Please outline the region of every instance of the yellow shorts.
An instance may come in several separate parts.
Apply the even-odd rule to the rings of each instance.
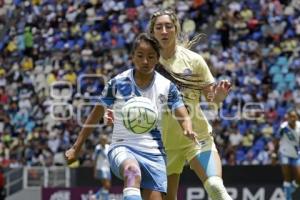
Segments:
[[[209,151],[213,151],[217,152],[213,137],[209,136],[206,138],[201,139],[203,140],[199,140],[200,146],[195,143],[196,142],[191,142],[191,145],[184,148],[173,149],[171,150],[166,150],[167,158],[167,173],[168,175],[175,174],[181,174],[186,161],[189,162],[197,155],[203,152]]]

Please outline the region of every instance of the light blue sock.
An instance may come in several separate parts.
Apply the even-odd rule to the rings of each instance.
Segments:
[[[96,194],[96,199],[99,200],[109,200],[109,191],[104,188],[101,188]]]
[[[293,188],[291,183],[289,182],[284,181],[283,186],[284,193],[286,198],[286,200],[292,200],[292,196]]]
[[[123,200],[142,200],[140,190],[141,189],[130,187],[126,188],[123,191]]]

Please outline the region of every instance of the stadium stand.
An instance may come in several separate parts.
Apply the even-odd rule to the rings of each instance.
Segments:
[[[0,161],[4,167],[64,165],[63,152],[74,140],[80,128],[78,122],[78,112],[83,119],[91,109],[88,105],[103,88],[104,80],[113,76],[131,65],[129,57],[130,46],[136,34],[146,29],[150,14],[160,5],[175,7],[182,22],[186,19],[192,20],[196,28],[189,36],[207,31],[207,40],[199,43],[193,50],[201,53],[210,64],[217,80],[225,77],[233,82],[233,90],[224,103],[222,114],[227,119],[218,118],[213,120],[217,142],[224,165],[232,165],[271,164],[274,147],[271,141],[274,133],[288,108],[295,106],[300,114],[300,56],[299,52],[300,22],[300,6],[298,0],[258,0],[226,1],[217,0],[197,1],[180,1],[140,0],[77,0],[35,0],[31,1],[11,0],[0,0],[0,135]],[[80,165],[85,166],[91,165],[92,154],[97,135],[111,132],[110,127],[100,126],[88,141],[80,158]],[[263,107],[262,112],[247,113],[253,118],[245,118],[241,115],[247,102],[252,102]]]

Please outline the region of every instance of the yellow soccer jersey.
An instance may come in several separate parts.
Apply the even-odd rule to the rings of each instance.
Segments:
[[[175,54],[171,59],[166,59],[160,58],[160,63],[164,66],[166,70],[175,74],[174,78],[176,79],[176,75],[180,75],[185,80],[179,79],[184,84],[189,84],[193,86],[193,88],[201,88],[201,86],[207,85],[213,83],[214,79],[206,63],[202,57],[198,54],[183,47],[177,45]],[[205,116],[200,108],[199,103],[201,94],[201,90],[197,90],[188,88],[182,86],[179,88],[182,93],[184,102],[187,105],[193,125],[193,130],[198,133],[200,140],[207,137],[212,131],[212,127],[208,122]],[[165,113],[163,119],[164,126],[163,129],[163,139],[166,150],[173,149],[184,148],[188,146],[192,145],[193,141],[187,138],[183,134],[182,129],[179,124],[173,116],[169,113]]]

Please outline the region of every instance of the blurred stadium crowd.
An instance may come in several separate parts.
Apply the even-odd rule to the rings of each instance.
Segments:
[[[0,161],[4,167],[64,165],[63,152],[75,139],[80,129],[78,122],[90,112],[91,106],[79,106],[94,101],[96,96],[103,89],[104,77],[109,78],[130,66],[129,52],[132,41],[139,32],[146,30],[150,15],[159,7],[175,7],[184,29],[191,37],[196,33],[207,32],[206,40],[200,42],[193,48],[205,57],[216,79],[230,79],[234,87],[221,110],[222,117],[212,120],[216,141],[222,156],[223,164],[231,165],[270,164],[275,161],[272,157],[274,150],[272,139],[287,110],[293,106],[300,114],[300,2],[296,0],[196,0],[192,1],[156,0],[36,0],[29,1],[14,0],[0,0]],[[92,165],[92,155],[99,134],[108,134],[112,131],[110,127],[103,126],[98,128],[88,141],[80,158],[80,165]],[[253,119],[243,118],[244,109],[247,102],[255,103],[263,108],[262,112],[250,113]]]

